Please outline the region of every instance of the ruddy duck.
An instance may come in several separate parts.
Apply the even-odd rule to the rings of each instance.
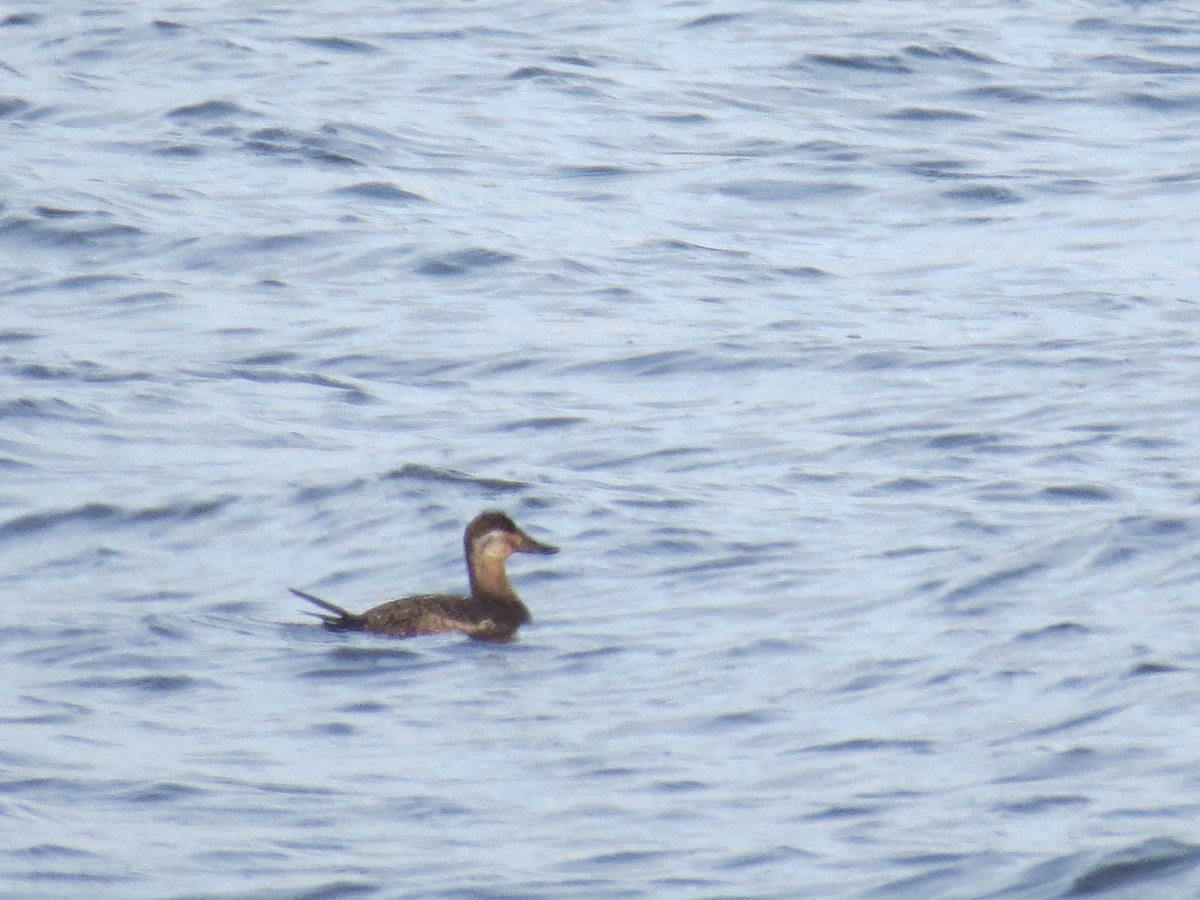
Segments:
[[[517,595],[506,574],[505,562],[515,552],[554,554],[558,548],[535,540],[520,530],[507,515],[498,511],[486,511],[477,516],[464,531],[464,547],[469,577],[470,595],[421,595],[388,601],[357,615],[327,601],[295,588],[288,588],[293,594],[326,610],[333,615],[316,614],[328,629],[365,631],[400,637],[449,632],[463,632],[475,640],[498,642],[511,641],[520,626],[532,620],[530,612]]]

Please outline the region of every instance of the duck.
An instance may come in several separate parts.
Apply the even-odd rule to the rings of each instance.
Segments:
[[[425,594],[390,600],[360,613],[354,613],[303,590],[288,587],[292,594],[321,608],[323,613],[308,613],[321,619],[325,628],[334,631],[361,631],[401,638],[458,631],[475,640],[501,643],[513,640],[519,627],[532,621],[531,613],[517,594],[507,576],[506,562],[513,553],[555,554],[559,548],[532,538],[517,526],[506,513],[489,509],[477,515],[465,528],[463,540],[469,583],[469,595]]]

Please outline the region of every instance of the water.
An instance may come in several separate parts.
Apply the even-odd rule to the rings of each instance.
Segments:
[[[15,897],[1200,897],[1197,602],[1200,423],[1196,237],[1200,222],[1200,19],[1185,4],[734,4],[442,4],[419,8],[110,4],[64,11],[17,8],[0,23],[0,365],[0,579],[0,719],[0,894]],[[461,587],[460,528],[487,507],[501,507],[563,554],[513,560],[512,574],[536,619],[513,646],[329,635],[301,613],[291,583],[359,609],[400,593]]]

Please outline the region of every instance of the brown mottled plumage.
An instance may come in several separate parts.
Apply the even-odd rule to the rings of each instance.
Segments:
[[[464,549],[469,574],[470,596],[423,595],[391,600],[358,615],[301,590],[290,588],[292,593],[328,611],[331,615],[317,614],[329,630],[359,630],[400,637],[447,632],[462,632],[474,639],[501,642],[511,640],[520,626],[531,621],[531,615],[514,590],[506,575],[505,562],[514,552],[548,554],[557,553],[558,548],[536,541],[519,529],[506,514],[488,510],[476,517],[467,527],[464,534]]]

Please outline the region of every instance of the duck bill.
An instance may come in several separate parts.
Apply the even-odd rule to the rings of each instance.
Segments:
[[[520,541],[514,548],[514,552],[522,552],[547,555],[559,552],[559,548],[555,546],[540,542],[532,538],[523,532],[520,532]]]

